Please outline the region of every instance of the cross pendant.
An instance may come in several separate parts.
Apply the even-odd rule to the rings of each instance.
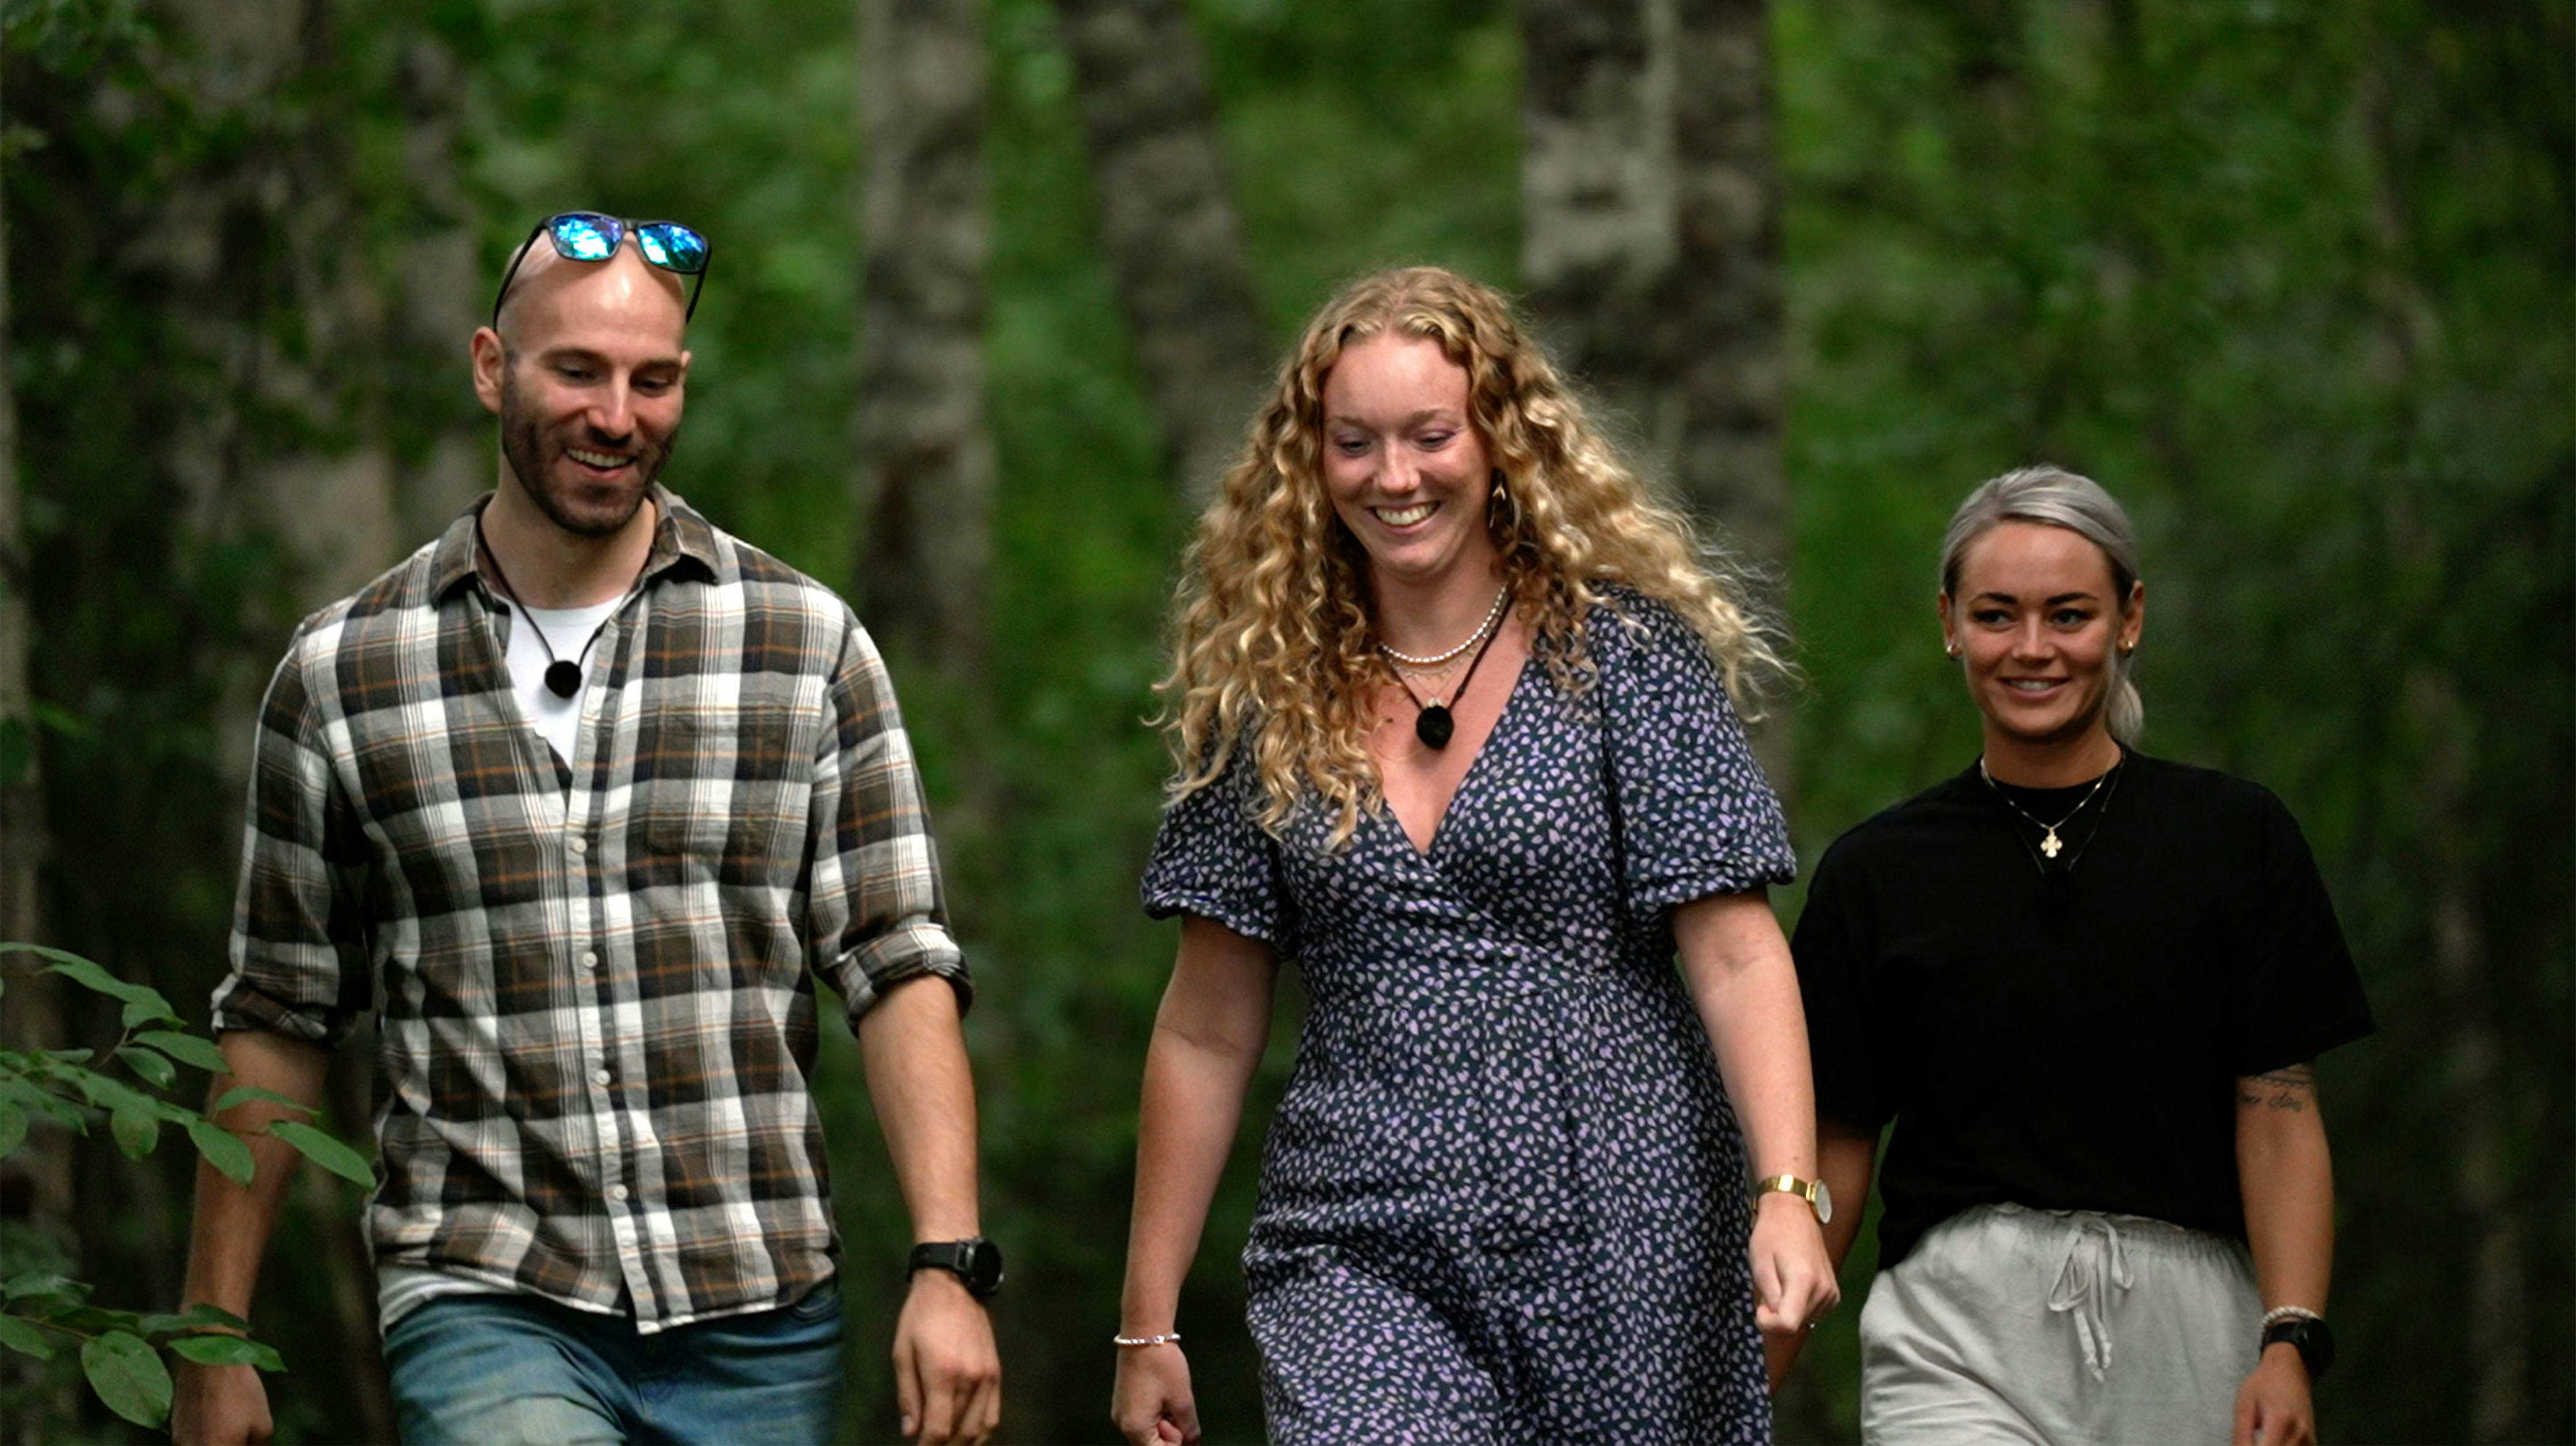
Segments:
[[[2053,827],[2047,833],[2041,845],[2042,852],[2052,860],[2062,851],[2062,843]]]

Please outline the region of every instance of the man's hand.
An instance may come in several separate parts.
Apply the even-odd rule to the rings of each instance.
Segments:
[[[182,1361],[177,1366],[171,1428],[173,1442],[180,1446],[265,1446],[271,1439],[274,1422],[258,1369],[250,1366],[215,1367]]]
[[[1178,1343],[1119,1349],[1111,1412],[1115,1424],[1131,1446],[1198,1446],[1201,1434],[1188,1364]]]
[[[2316,1441],[2310,1377],[2304,1360],[2289,1342],[2277,1342],[2264,1350],[2257,1366],[2242,1385],[2236,1402],[2232,1446],[2308,1446]]]
[[[893,1357],[902,1434],[926,1446],[983,1442],[998,1425],[1001,1405],[998,1356],[988,1314],[957,1277],[944,1269],[928,1268],[916,1272],[896,1326]]]
[[[1803,1198],[1785,1192],[1767,1191],[1757,1197],[1750,1251],[1756,1299],[1756,1324],[1766,1339],[1798,1338],[1840,1300],[1839,1284],[1812,1208]],[[1773,1390],[1796,1352],[1766,1347],[1766,1362],[1771,1366]]]

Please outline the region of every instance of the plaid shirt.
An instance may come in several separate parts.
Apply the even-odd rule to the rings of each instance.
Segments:
[[[274,677],[259,722],[230,974],[214,995],[214,1024],[336,1044],[379,990],[378,1176],[368,1218],[376,1259],[634,1318],[643,1332],[791,1302],[831,1275],[836,1250],[820,1122],[807,1088],[817,1034],[813,973],[831,981],[855,1019],[894,981],[936,972],[966,995],[967,973],[947,931],[933,846],[911,753],[881,661],[848,607],[829,590],[728,535],[657,487],[661,516],[641,587],[598,637],[570,777],[520,709],[504,659],[512,615],[480,565],[472,512],[365,590],[306,619]]]

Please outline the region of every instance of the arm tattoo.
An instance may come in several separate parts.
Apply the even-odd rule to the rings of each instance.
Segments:
[[[2237,1102],[2244,1106],[2260,1105],[2273,1110],[2291,1112],[2305,1112],[2315,1093],[2315,1072],[2312,1064],[2300,1063],[2250,1077],[2241,1077],[2238,1082]]]

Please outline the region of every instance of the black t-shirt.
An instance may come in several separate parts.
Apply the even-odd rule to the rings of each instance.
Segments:
[[[1820,862],[1794,940],[1822,1115],[1864,1129],[1898,1121],[1882,1172],[1881,1268],[1895,1264],[1933,1224],[1984,1202],[2130,1213],[2240,1238],[2245,1233],[2234,1158],[2235,1078],[2310,1059],[2373,1028],[2360,982],[2311,854],[2288,810],[2266,789],[2222,774],[2132,753],[2088,803],[2085,788],[2010,791],[2024,810],[2052,824],[2080,804],[2054,861],[2041,854],[2042,828],[2012,812],[1974,768],[1849,830]]]

